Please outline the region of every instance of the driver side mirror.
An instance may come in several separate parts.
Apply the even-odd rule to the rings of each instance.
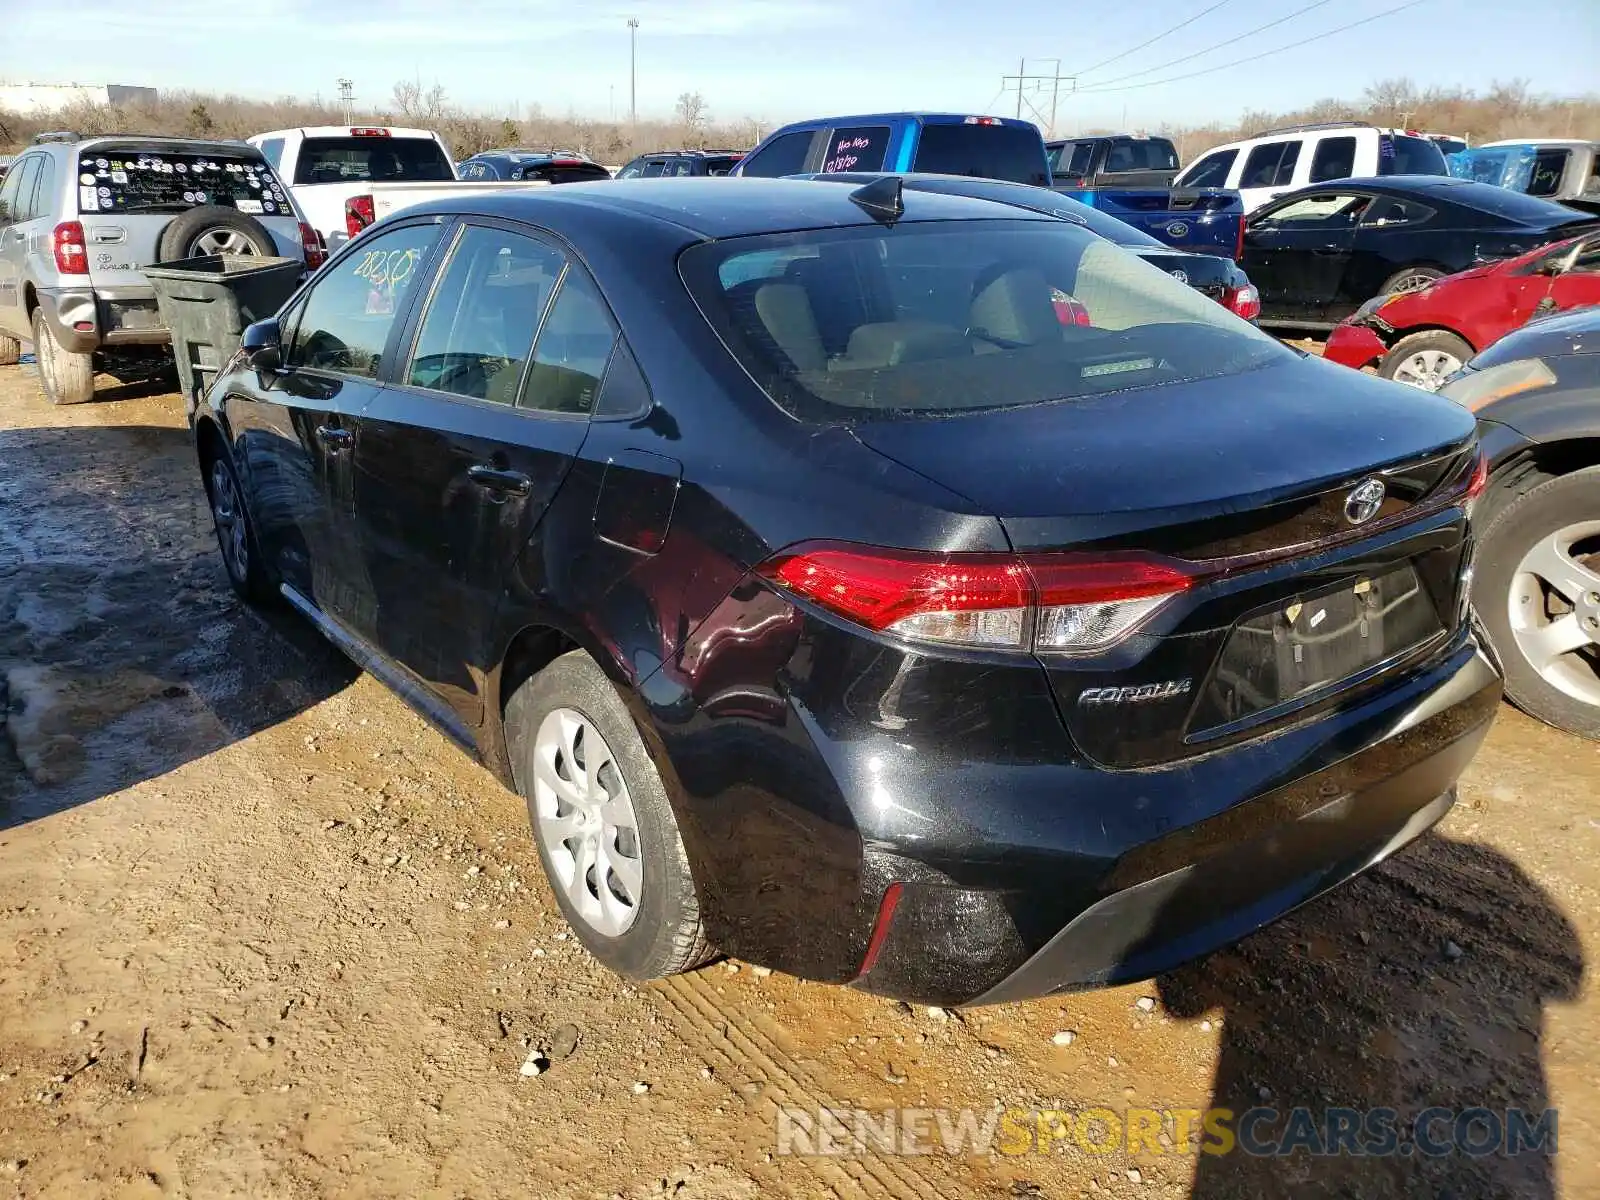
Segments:
[[[250,366],[261,374],[274,373],[282,368],[281,328],[277,317],[272,317],[253,323],[244,330],[241,339],[241,350]]]

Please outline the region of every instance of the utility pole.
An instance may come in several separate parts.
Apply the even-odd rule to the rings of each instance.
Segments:
[[[1039,72],[1029,74],[1027,64],[1028,60],[1022,59],[1016,76],[1002,76],[1003,91],[1009,91],[1014,84],[1017,91],[1016,116],[1021,119],[1025,104],[1040,125],[1046,126],[1049,135],[1053,135],[1061,86],[1066,83],[1069,94],[1077,90],[1076,76],[1062,76],[1059,71],[1060,59],[1035,60],[1052,64],[1049,75]],[[1051,87],[1051,98],[1048,119],[1031,100],[1025,100],[1025,86],[1032,85],[1035,92],[1047,84]]]
[[[348,125],[353,121],[353,81],[347,78],[341,78],[337,81],[339,90],[339,97],[343,106],[344,122]]]
[[[627,25],[630,31],[630,125],[637,126],[636,90],[636,34],[640,23],[637,18],[631,17],[627,19]]]

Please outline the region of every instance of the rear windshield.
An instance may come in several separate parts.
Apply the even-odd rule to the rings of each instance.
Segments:
[[[513,179],[549,181],[553,184],[562,184],[611,179],[611,174],[598,164],[534,164],[513,170]]]
[[[687,252],[682,261],[687,286],[732,353],[777,403],[804,420],[889,418],[1009,407],[1236,374],[1293,357],[1290,351],[1171,276],[1084,229],[1064,223],[998,220],[820,230],[706,243]]]
[[[1047,187],[1050,181],[1042,139],[1035,129],[1001,125],[925,124],[921,131],[913,168],[916,172],[970,176],[1007,180]]]
[[[1449,170],[1444,155],[1437,143],[1427,138],[1383,134],[1380,138],[1379,175],[1449,175]]]
[[[1594,219],[1553,201],[1530,196],[1504,187],[1463,181],[1457,184],[1442,186],[1435,193],[1439,198],[1518,223],[1547,229],[1564,223]]]
[[[231,156],[102,146],[80,152],[78,163],[79,207],[80,213],[177,211],[202,205],[223,205],[254,216],[293,214],[281,181],[257,154]]]
[[[1178,170],[1179,159],[1175,148],[1169,140],[1162,138],[1144,139],[1116,139],[1111,143],[1104,170],[1112,173],[1117,172],[1143,170]]]
[[[736,155],[709,157],[705,160],[708,175],[715,176],[724,176],[730,174],[733,169],[741,160],[742,156]]]
[[[432,182],[452,180],[455,176],[441,147],[433,139],[362,136],[306,138],[295,166],[294,183],[298,185],[349,182]]]

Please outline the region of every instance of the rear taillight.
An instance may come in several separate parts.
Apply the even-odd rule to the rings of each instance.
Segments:
[[[1225,288],[1222,301],[1225,307],[1243,319],[1254,321],[1261,315],[1261,303],[1259,291],[1253,284],[1237,288]]]
[[[797,595],[869,629],[914,640],[974,648],[1080,653],[1104,649],[1130,633],[1170,600],[1193,586],[1197,576],[1182,563],[1137,553],[945,554],[814,542],[776,556],[759,569],[763,576]]]
[[[70,275],[88,275],[85,229],[79,221],[60,223],[54,227],[51,237],[54,260],[58,273]]]
[[[350,237],[355,237],[375,221],[374,201],[371,195],[357,195],[347,199],[344,206],[346,228]]]
[[[1236,237],[1235,253],[1234,258],[1236,262],[1243,258],[1245,249],[1246,219],[1242,214],[1238,222]]]
[[[307,223],[302,221],[299,225],[301,242],[307,267],[312,270],[319,268],[326,260],[327,252],[321,235]]]

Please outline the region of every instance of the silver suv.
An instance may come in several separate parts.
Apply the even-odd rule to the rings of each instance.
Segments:
[[[302,222],[285,188],[257,149],[243,143],[113,135],[83,139],[71,134],[43,134],[15,160],[0,186],[0,364],[16,363],[24,341],[33,343],[45,392],[54,404],[83,402],[93,397],[95,373],[146,374],[169,354],[170,339],[142,269],[156,263],[212,254],[250,254],[300,258],[316,266],[322,253],[315,233]]]

